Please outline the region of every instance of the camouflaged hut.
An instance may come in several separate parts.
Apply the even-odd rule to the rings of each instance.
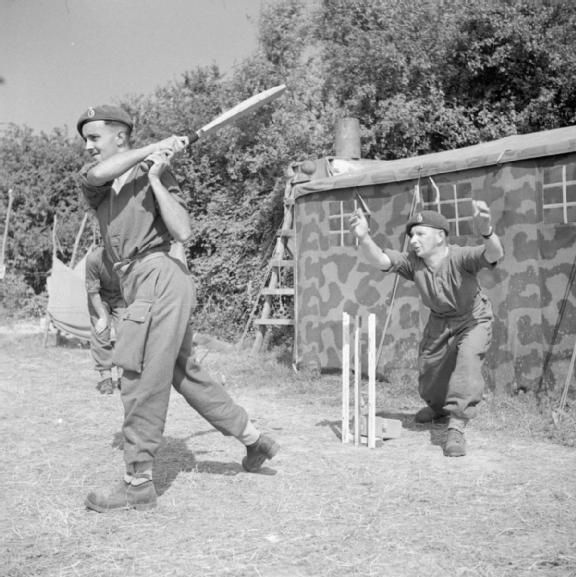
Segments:
[[[393,274],[382,273],[361,262],[348,227],[348,215],[360,204],[368,214],[373,238],[382,247],[403,248],[404,227],[413,206],[440,211],[451,223],[451,243],[471,246],[482,242],[472,229],[472,199],[482,199],[491,206],[495,228],[505,247],[505,259],[492,271],[482,271],[480,280],[493,304],[495,315],[493,343],[485,364],[488,386],[499,392],[551,388],[564,381],[576,339],[576,259],[576,126],[511,137],[460,149],[393,161],[376,161],[329,158],[295,164],[286,199],[293,203],[295,262],[295,362],[297,366],[318,366],[327,371],[341,368],[342,312],[364,315],[371,312],[377,315],[377,342],[383,344],[378,366],[416,368],[417,348],[427,311],[422,307],[413,285]],[[381,336],[397,282],[389,327],[383,340]]]

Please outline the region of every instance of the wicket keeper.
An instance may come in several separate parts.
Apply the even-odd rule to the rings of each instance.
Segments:
[[[491,305],[478,283],[477,274],[481,269],[494,267],[504,254],[502,245],[492,226],[491,212],[484,201],[473,201],[475,226],[483,240],[482,245],[462,247],[448,243],[449,224],[446,218],[438,212],[425,210],[415,214],[406,225],[406,232],[409,238],[409,251],[403,252],[390,249],[381,250],[371,238],[367,221],[361,209],[356,210],[350,218],[350,230],[357,239],[363,258],[382,271],[396,273],[415,284],[423,302],[431,311],[419,348],[419,394],[426,404],[415,416],[415,422],[426,423],[447,418],[448,423],[444,454],[449,457],[457,457],[466,455],[465,428],[469,420],[475,416],[483,394],[484,383],[481,371],[483,360],[491,342],[493,314]]]

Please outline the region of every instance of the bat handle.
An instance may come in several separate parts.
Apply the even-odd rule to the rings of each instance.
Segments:
[[[140,163],[140,166],[146,171],[148,171],[154,163],[153,161],[149,160],[145,160]],[[189,137],[188,138],[188,142],[187,144],[189,145],[195,142],[199,139],[199,137],[198,133],[194,133]]]

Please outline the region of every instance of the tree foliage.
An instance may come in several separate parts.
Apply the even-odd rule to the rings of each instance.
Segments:
[[[334,127],[341,116],[357,116],[362,126],[362,153],[365,158],[392,159],[459,147],[508,135],[570,125],[576,122],[576,7],[569,0],[423,0],[417,3],[410,0],[283,0],[264,6],[259,23],[259,48],[225,76],[215,65],[183,72],[182,77],[150,94],[131,96],[120,102],[136,118],[136,145],[173,134],[190,134],[244,98],[283,82],[289,88],[280,100],[189,147],[173,164],[187,199],[194,232],[187,246],[190,267],[199,284],[199,317],[217,321],[229,336],[241,329],[250,311],[282,219],[286,169],[295,161],[333,155]],[[84,210],[74,176],[82,162],[81,139],[58,130],[39,136],[26,127],[12,126],[0,135],[0,219],[5,213],[8,188],[13,188],[16,195],[7,251],[7,264],[39,294],[51,262],[53,221],[58,216],[58,246],[63,259],[69,258]]]
[[[59,225],[57,231],[57,251],[64,260],[70,259],[76,234],[83,216],[80,197],[76,185],[75,175],[81,164],[79,148],[71,143],[64,132],[55,129],[52,134],[34,134],[31,129],[12,125],[4,133],[0,133],[0,197],[2,222],[4,223],[8,200],[8,191],[12,189],[14,198],[9,225],[5,259],[9,266],[23,276],[27,284],[37,293],[43,290],[47,273],[51,266],[53,249],[52,236],[55,215],[58,215]]]
[[[319,27],[328,89],[336,96],[340,107],[353,116],[358,116],[365,127],[367,156],[374,158],[395,158],[467,145],[518,132],[527,132],[574,123],[574,83],[575,7],[569,2],[540,3],[532,1],[482,0],[473,3],[460,0],[431,0],[415,3],[404,0],[325,0],[320,14]]]

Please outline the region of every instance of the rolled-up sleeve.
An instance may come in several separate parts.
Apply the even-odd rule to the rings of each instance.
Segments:
[[[184,197],[181,189],[174,175],[170,170],[166,170],[162,175],[161,179],[162,183],[165,187],[177,201],[182,207],[186,208],[186,201]]]
[[[98,162],[92,162],[83,166],[78,175],[78,181],[84,197],[88,205],[92,209],[97,209],[100,204],[110,191],[112,184],[112,182],[97,186],[89,184],[87,176],[89,172]]]
[[[391,249],[384,249],[385,253],[391,261],[391,267],[385,272],[394,272],[409,280],[414,280],[414,268],[413,263],[408,254]]]
[[[484,268],[492,269],[496,267],[497,263],[490,263],[486,258],[484,245],[479,245],[481,246],[464,247],[459,251],[458,255],[460,266],[465,270],[475,275],[480,270]]]

